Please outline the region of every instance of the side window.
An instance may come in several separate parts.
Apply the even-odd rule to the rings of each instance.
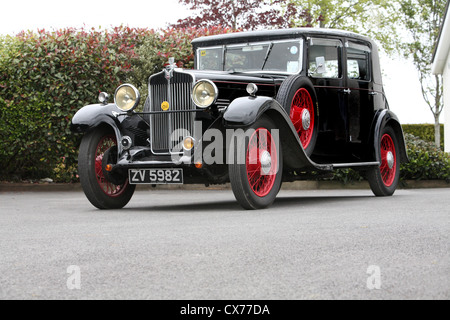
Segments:
[[[313,77],[318,78],[342,78],[342,73],[341,57],[342,51],[342,42],[338,40],[315,38],[310,38],[309,55],[308,74]]]
[[[347,75],[349,79],[353,79],[366,81],[370,81],[370,54],[371,50],[367,45],[359,44],[351,42],[346,43],[347,51]]]
[[[301,50],[302,46],[300,40],[294,41],[286,41],[274,42],[269,56],[266,62],[263,70],[278,71],[282,72],[295,73],[299,72],[301,65]]]

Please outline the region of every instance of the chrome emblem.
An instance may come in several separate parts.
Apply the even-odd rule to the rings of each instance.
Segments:
[[[175,61],[173,57],[170,57],[169,60],[168,64],[164,70],[165,74],[165,78],[168,80],[170,80],[173,76],[173,71],[176,67]]]

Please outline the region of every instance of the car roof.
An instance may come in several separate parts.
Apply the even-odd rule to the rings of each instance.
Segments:
[[[229,43],[241,43],[245,41],[250,41],[254,42],[297,38],[300,36],[327,36],[351,38],[356,40],[360,40],[372,43],[374,45],[373,41],[369,38],[353,32],[335,29],[313,28],[292,28],[288,29],[283,29],[263,30],[251,31],[228,33],[224,34],[197,38],[192,41],[192,45],[196,48],[202,46],[208,46]]]

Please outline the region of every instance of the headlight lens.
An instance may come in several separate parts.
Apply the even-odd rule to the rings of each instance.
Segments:
[[[118,87],[115,93],[115,103],[119,109],[125,112],[131,111],[138,106],[140,99],[140,95],[138,90],[133,86],[129,84],[125,84]]]
[[[218,90],[216,86],[212,81],[208,80],[199,80],[195,85],[192,92],[192,97],[193,101],[198,107],[202,108],[206,108],[213,104],[216,100],[218,95]]]

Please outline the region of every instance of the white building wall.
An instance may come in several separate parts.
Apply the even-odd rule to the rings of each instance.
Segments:
[[[444,120],[443,118],[444,126],[444,151],[450,153],[450,50],[447,55],[447,60],[445,65],[443,69],[443,87],[444,113]]]

